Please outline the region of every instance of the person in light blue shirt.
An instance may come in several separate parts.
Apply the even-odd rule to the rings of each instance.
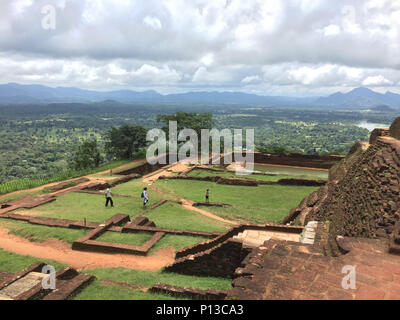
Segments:
[[[145,187],[141,195],[141,198],[143,198],[143,206],[147,206],[146,205],[149,200],[147,192],[147,187]]]

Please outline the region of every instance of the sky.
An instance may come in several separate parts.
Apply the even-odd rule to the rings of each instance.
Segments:
[[[195,91],[238,91],[267,95],[311,96],[327,94],[339,91],[346,92],[356,87],[365,86],[380,92],[390,91],[400,93],[400,0],[204,0],[0,0],[0,83],[42,84],[54,87],[61,86],[98,90],[132,89],[141,91],[152,89],[164,93]]]

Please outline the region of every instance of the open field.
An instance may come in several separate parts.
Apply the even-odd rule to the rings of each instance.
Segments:
[[[139,246],[141,245],[151,238],[152,234],[147,232],[141,232],[125,234],[121,233],[113,232],[106,232],[96,239],[99,241],[109,242],[114,243],[121,243],[130,245]]]
[[[149,211],[145,216],[152,221],[154,221],[158,227],[173,229],[185,229],[208,232],[222,232],[227,230],[227,226],[214,220],[201,215],[195,212],[184,209],[179,205],[172,202],[168,202],[158,207],[153,210]]]
[[[69,229],[65,228],[51,227],[44,226],[31,224],[26,222],[16,221],[12,221],[4,219],[0,219],[0,225],[8,229],[10,233],[27,239],[31,241],[37,241],[41,242],[47,239],[57,239],[71,244],[77,239],[85,234],[84,230]]]
[[[81,193],[72,192],[58,197],[57,200],[51,203],[35,208],[35,211],[41,212],[40,216],[65,219],[78,220],[83,220],[85,217],[88,221],[101,222],[107,220],[108,218],[117,213],[129,214],[132,218],[143,210],[143,205],[140,198],[119,197],[113,196],[114,205],[113,209],[110,204],[105,208],[105,196],[101,195]]]
[[[154,184],[166,193],[171,192],[180,197],[192,200],[196,202],[204,201],[205,190],[210,188],[210,201],[224,203],[232,205],[232,207],[218,208],[220,207],[208,207],[207,210],[228,219],[261,223],[266,221],[277,222],[287,215],[291,208],[295,207],[305,196],[318,189],[315,187],[293,186],[269,185],[260,185],[256,187],[238,186],[223,185],[212,182],[205,181],[173,180],[159,180]]]
[[[37,260],[36,258],[26,255],[21,255],[6,251],[0,249],[0,271],[11,272],[16,273],[36,262]],[[57,271],[64,267],[65,265],[56,261],[50,260],[43,260],[43,262],[53,266]]]
[[[121,184],[113,188],[112,189],[111,191],[116,194],[132,196],[133,197],[141,203],[144,201],[140,197],[144,187],[148,187],[147,183],[143,183],[141,179],[134,179],[126,183]],[[153,192],[150,191],[152,190],[148,190],[149,200],[148,206],[149,204],[150,206],[155,203],[162,199],[163,199],[163,197],[157,193]]]

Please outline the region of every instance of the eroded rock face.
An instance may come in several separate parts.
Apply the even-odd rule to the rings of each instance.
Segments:
[[[362,142],[360,141],[355,143],[346,156],[343,160],[335,164],[329,171],[329,181],[336,180],[342,178],[343,178],[346,173],[348,168],[361,157],[363,153],[367,150],[370,145],[368,142]]]
[[[375,128],[371,133],[369,143],[371,144],[376,143],[377,138],[381,136],[389,136],[389,128]]]
[[[400,117],[397,117],[392,124],[389,129],[389,135],[394,138],[400,140]]]

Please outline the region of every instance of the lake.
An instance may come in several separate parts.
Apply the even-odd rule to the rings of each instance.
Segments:
[[[372,123],[366,121],[362,121],[355,125],[361,128],[364,128],[370,131],[370,132],[374,130],[376,128],[389,128],[390,126],[390,124],[386,124]]]

